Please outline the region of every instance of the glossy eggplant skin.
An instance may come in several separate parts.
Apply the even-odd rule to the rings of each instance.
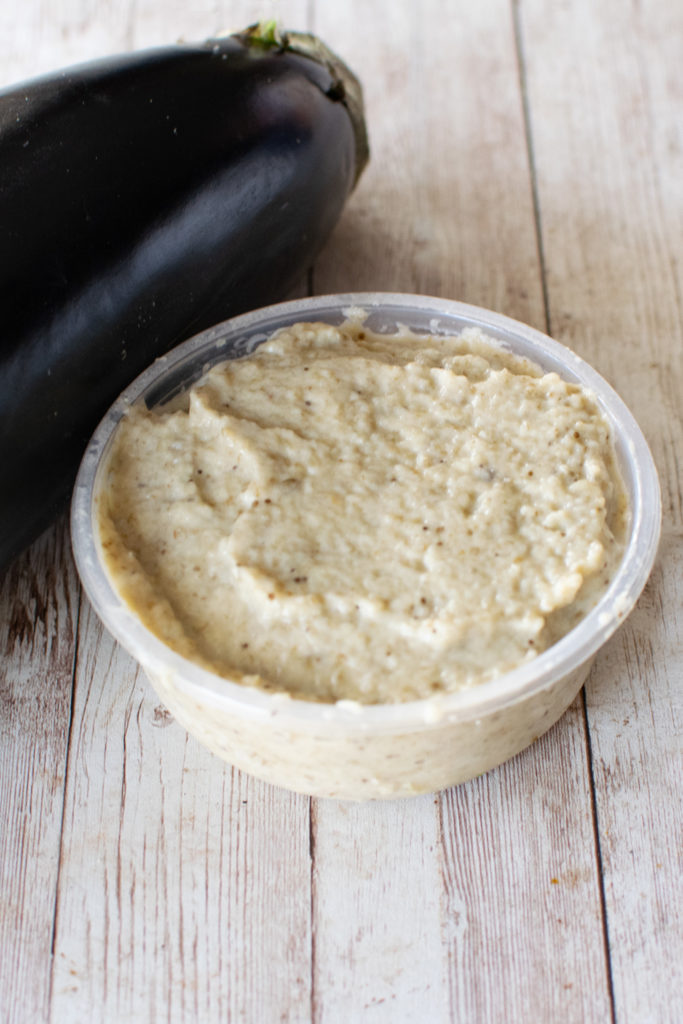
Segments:
[[[41,532],[67,501],[82,452],[98,421],[123,388],[156,357],[215,322],[284,297],[310,265],[334,225],[366,157],[359,152],[358,129],[344,101],[344,86],[328,65],[281,47],[265,47],[242,36],[128,54],[45,77],[0,94],[0,293],[3,324],[0,339],[0,569]]]

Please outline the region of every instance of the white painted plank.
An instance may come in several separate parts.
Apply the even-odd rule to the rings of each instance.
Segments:
[[[442,797],[441,858],[447,896],[444,939],[448,952],[451,1019],[466,1021],[562,1021],[568,1024],[599,1024],[610,1019],[611,1010],[595,845],[582,701],[579,696],[563,719],[534,746],[496,771],[446,793]]]
[[[680,880],[683,869],[683,750],[683,537],[668,535],[663,540],[660,561],[638,607],[590,680],[587,691],[608,917],[608,929],[618,1021],[629,1024],[676,1024],[683,1019],[683,924],[680,911]]]
[[[683,446],[683,418],[680,413],[683,390],[683,260],[681,242],[683,235],[683,67],[679,59],[683,25],[683,6],[663,0],[626,4],[613,0],[596,5],[589,0],[549,7],[541,0],[525,0],[520,5],[545,256],[552,332],[600,370],[628,403],[651,444],[662,481],[666,529],[683,528],[683,474],[680,463]]]
[[[434,0],[420,4],[383,2],[317,6],[315,28],[344,54],[363,79],[372,157],[332,239],[316,265],[315,286],[318,293],[354,290],[404,291],[443,296],[491,308],[544,329],[543,302],[512,20],[508,0],[453,6]]]
[[[683,235],[683,143],[681,113],[683,78],[679,51],[683,28],[683,8],[660,0],[632,4],[579,2],[549,7],[538,0],[520,3],[551,319],[555,333],[592,361],[626,398],[651,443],[662,482],[665,536],[658,567],[634,616],[607,647],[586,689],[605,891],[616,1018],[619,1022],[678,1021],[683,1015],[683,936],[673,914],[680,873],[681,825],[680,696],[683,671],[680,586],[681,480],[683,365],[681,242]]]
[[[438,844],[436,798],[428,796],[415,799],[362,805],[315,800],[312,823],[314,871],[312,913],[314,931],[312,1003],[313,1024],[334,1024],[341,1021],[371,1021],[375,1024],[394,1024],[398,1021],[445,1021],[449,1019],[441,944],[441,881],[436,853]]]
[[[49,1007],[50,961],[58,871],[78,603],[78,590],[63,523],[43,537],[7,571],[0,587],[0,1020],[9,1024],[45,1019]]]
[[[104,633],[88,607],[81,624],[55,938],[52,1016],[55,1021],[94,1022],[307,1020],[310,1002],[310,873],[308,800],[250,780],[209,754],[173,722],[129,657]]]

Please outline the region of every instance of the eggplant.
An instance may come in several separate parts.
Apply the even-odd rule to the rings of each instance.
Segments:
[[[314,36],[298,33],[281,34],[256,27],[197,45],[174,45],[104,59],[43,77],[0,93],[0,289],[3,324],[0,345],[0,462],[3,478],[0,506],[0,569],[41,533],[66,503],[83,450],[96,424],[123,388],[156,358],[186,338],[225,318],[284,298],[310,266],[333,227],[368,158],[361,88],[354,74]]]

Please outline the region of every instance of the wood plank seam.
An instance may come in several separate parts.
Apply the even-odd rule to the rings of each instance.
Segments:
[[[69,717],[64,768],[64,781],[62,787],[62,795],[57,862],[50,943],[50,961],[47,998],[47,1005],[51,1010],[53,1000],[54,966],[55,947],[59,906],[60,880],[62,861],[67,787],[70,776],[70,765],[72,745],[72,736],[74,717],[74,699],[79,650],[79,627],[84,594],[82,586],[79,581],[74,628],[74,647],[71,674],[71,690],[69,706]]]
[[[612,962],[610,944],[610,937],[602,853],[600,838],[600,827],[597,801],[596,784],[594,774],[594,763],[591,739],[585,686],[581,691],[581,699],[583,715],[586,750],[587,767],[590,783],[590,800],[595,852],[597,865],[600,908],[605,953],[606,975],[610,1006],[611,1018],[611,1024],[616,1024],[616,1005]]]
[[[311,797],[308,802],[309,812],[309,846],[310,868],[310,1004],[310,1018],[311,1024],[316,1024],[319,1018],[316,984],[315,980],[316,962],[316,918],[318,901],[315,854],[316,846],[316,812],[317,806],[315,798]]]
[[[552,320],[547,275],[546,257],[543,240],[542,215],[534,148],[533,130],[525,60],[524,38],[521,15],[522,0],[512,0],[513,25],[523,111],[523,117],[533,201],[534,220],[540,270],[546,334],[552,335]],[[581,692],[584,736],[589,780],[589,791],[599,892],[601,921],[605,954],[606,978],[609,997],[611,1024],[616,1024],[616,1012],[612,962],[611,958],[602,857],[600,839],[592,749],[585,691],[585,686]]]
[[[524,130],[532,198],[535,234],[541,285],[544,319],[546,333],[551,334],[550,307],[543,237],[540,200],[534,152],[533,136],[526,70],[520,7],[523,0],[511,0],[515,50],[518,71]]]

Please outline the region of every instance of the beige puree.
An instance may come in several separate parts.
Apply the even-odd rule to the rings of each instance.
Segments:
[[[507,352],[473,329],[457,337],[372,334],[358,318],[339,327],[305,323],[280,331],[249,356],[217,365],[178,403],[151,410],[135,406],[119,425],[100,502],[100,531],[107,567],[118,589],[146,626],[181,654],[225,676],[251,686],[318,701],[400,702],[475,686],[533,658],[572,628],[600,598],[623,552],[626,508],[607,421],[590,393]]]

